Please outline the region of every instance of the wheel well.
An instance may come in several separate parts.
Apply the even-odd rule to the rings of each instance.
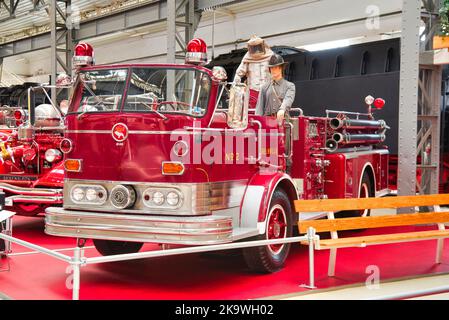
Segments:
[[[281,181],[280,181],[278,185],[276,186],[276,190],[283,190],[287,195],[290,201],[292,208],[292,212],[295,213],[294,205],[294,201],[297,200],[298,200],[297,192],[295,187],[292,182],[286,179],[285,179]]]
[[[370,180],[371,186],[372,186],[373,196],[375,195],[376,191],[375,178],[373,169],[369,164],[365,169],[364,173],[365,175],[365,171],[366,172]]]

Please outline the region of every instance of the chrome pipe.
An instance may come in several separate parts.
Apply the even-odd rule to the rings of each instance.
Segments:
[[[13,194],[15,194],[23,196],[62,196],[63,190],[63,189],[31,188],[20,187],[16,186],[6,183],[0,183],[0,190],[3,190]]]
[[[344,119],[334,118],[329,121],[330,126],[333,130],[344,129],[342,128],[349,129],[361,129],[359,130],[368,129],[385,129],[386,127],[386,122],[383,120],[370,120],[348,119]]]
[[[344,134],[343,137],[343,141],[339,142],[342,144],[370,144],[384,142],[386,138],[387,137],[383,134]]]
[[[63,196],[56,197],[40,196],[24,196],[18,195],[16,196],[11,196],[6,198],[7,203],[9,202],[13,204],[16,203],[23,203],[42,204],[62,204],[63,202]]]
[[[223,250],[253,247],[265,245],[282,244],[306,241],[310,238],[306,236],[300,236],[298,237],[292,237],[280,239],[260,240],[255,241],[235,242],[224,244],[218,244],[183,248],[179,248],[167,250],[163,250],[126,254],[88,258],[84,258],[83,264],[95,264],[140,259],[156,257],[161,257],[194,253],[218,251]]]

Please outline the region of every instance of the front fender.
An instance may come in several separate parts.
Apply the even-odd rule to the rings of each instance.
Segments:
[[[64,177],[64,164],[62,160],[61,162],[56,165],[53,169],[46,174],[44,175],[40,178],[34,183],[33,187],[48,187],[61,188],[63,187]]]
[[[276,173],[264,174],[257,173],[251,178],[244,195],[241,208],[241,228],[258,228],[260,234],[265,233],[266,220],[271,201],[272,196],[277,187],[282,183],[283,185],[288,186],[289,190],[285,190],[287,191],[292,201],[299,198],[295,184],[291,177],[287,174],[279,172],[274,172]]]

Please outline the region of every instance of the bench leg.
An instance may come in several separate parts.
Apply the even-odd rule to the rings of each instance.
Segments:
[[[442,239],[438,239],[437,242],[436,262],[436,264],[440,264],[442,260],[443,251],[444,245],[444,238]],[[445,225],[441,223],[438,224],[438,229],[441,231],[445,230]]]
[[[444,239],[438,239],[437,242],[436,262],[436,264],[441,264],[442,260],[443,249],[444,245]]]
[[[337,249],[335,248],[331,249],[330,250],[329,262],[328,271],[328,276],[331,277],[335,276],[335,269],[336,263]]]

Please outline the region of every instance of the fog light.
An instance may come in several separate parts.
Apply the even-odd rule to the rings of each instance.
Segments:
[[[153,195],[153,202],[157,205],[162,205],[164,203],[165,199],[164,194],[160,192],[155,192]]]
[[[60,151],[56,149],[48,149],[45,153],[45,157],[46,161],[52,163],[56,161],[58,161],[62,159],[62,155],[61,151]]]
[[[86,199],[89,201],[93,201],[97,200],[98,196],[97,190],[93,189],[87,189],[86,194]]]
[[[83,200],[85,196],[85,193],[83,189],[81,188],[74,188],[72,191],[72,198],[74,201],[78,201],[78,202]]]
[[[167,195],[167,196],[166,200],[169,205],[174,206],[178,205],[179,201],[179,195],[177,193],[173,192],[169,192]]]

